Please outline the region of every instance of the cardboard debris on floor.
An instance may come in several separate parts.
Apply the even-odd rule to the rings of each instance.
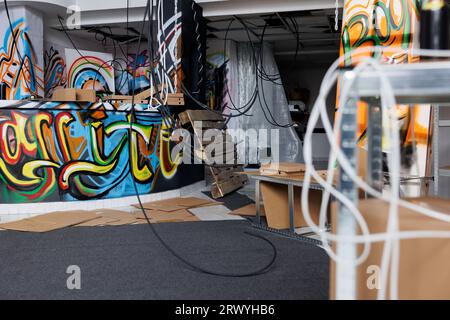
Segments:
[[[100,218],[95,212],[83,211],[68,211],[66,212],[54,212],[12,222],[0,224],[0,229],[28,232],[46,232],[64,228],[87,222],[93,220]]]
[[[180,197],[176,198],[172,198],[163,200],[148,202],[142,204],[143,208],[147,210],[155,210],[159,211],[172,212],[192,208],[208,206],[221,205],[222,203],[212,200],[193,197]],[[132,205],[137,208],[140,208],[139,204]]]
[[[146,219],[141,211],[129,212],[111,209],[101,209],[90,211],[74,211],[54,212],[25,219],[18,221],[0,224],[0,229],[30,232],[46,232],[72,226],[83,227],[108,226],[116,226],[147,223]],[[207,199],[192,197],[182,197],[146,203],[143,205],[152,223],[198,221],[200,220],[187,209],[221,205],[222,203]],[[139,204],[133,206],[140,209]]]
[[[89,222],[77,225],[78,226],[113,226],[128,225],[137,222],[137,218],[131,213],[123,211],[110,209],[101,209],[93,211],[99,218],[93,221],[89,221]]]
[[[144,210],[151,223],[175,222],[196,221],[200,221],[196,216],[192,214],[186,209],[176,211],[168,212],[156,210]],[[146,216],[140,211],[136,211],[138,212],[134,212],[134,216],[139,220],[143,220],[146,221]]]
[[[149,210],[155,210],[168,212],[172,212],[185,209],[186,208],[182,206],[159,203],[155,203],[151,202],[149,203],[143,203],[142,206],[144,209]],[[140,205],[139,204],[135,204],[134,207],[139,208],[140,208]]]
[[[256,216],[256,204],[249,204],[245,206],[232,211],[228,214],[243,216],[252,216],[252,217]],[[260,210],[260,212],[261,216],[265,216],[265,210],[263,205],[261,205]]]

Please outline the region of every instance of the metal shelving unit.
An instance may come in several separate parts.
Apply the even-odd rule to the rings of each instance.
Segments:
[[[368,181],[375,189],[382,189],[382,160],[381,137],[382,116],[379,100],[381,93],[381,80],[376,72],[368,71],[357,75],[352,71],[342,71],[341,78],[344,83],[356,77],[346,105],[346,111],[342,113],[341,136],[341,148],[355,168],[359,167],[356,155],[356,139],[357,125],[356,121],[357,101],[362,100],[368,102],[368,135],[367,135],[369,150],[367,167],[369,171]],[[426,104],[433,105],[437,111],[441,105],[450,102],[450,62],[428,62],[424,63],[395,65],[386,65],[381,67],[384,74],[390,82],[397,100],[398,104]],[[336,267],[336,299],[357,299],[356,268],[351,266],[338,263]],[[339,208],[337,233],[341,235],[357,235],[357,225],[351,213],[341,205]],[[339,181],[339,189],[357,205],[358,200],[356,186],[345,173],[341,171]],[[337,253],[345,259],[352,260],[357,256],[356,244],[346,243],[337,243]],[[434,163],[434,193],[438,195],[438,175],[450,175],[450,169],[439,169],[438,155],[433,155]],[[435,122],[433,137],[433,150],[437,152],[439,148],[439,112],[435,112],[434,118]],[[443,122],[442,124],[450,125],[450,122]]]

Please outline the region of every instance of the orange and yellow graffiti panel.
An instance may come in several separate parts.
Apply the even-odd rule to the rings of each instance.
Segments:
[[[345,0],[340,53],[344,66],[353,66],[363,57],[375,57],[387,64],[413,63],[419,61],[418,57],[411,53],[411,49],[418,47],[418,35],[420,19],[420,1],[412,0]],[[430,123],[430,106],[413,105],[397,105],[402,152],[402,174],[423,176],[425,173]],[[361,145],[365,143],[367,124],[367,106],[360,102],[358,109],[358,140]],[[383,144],[385,148],[389,143],[388,137],[383,137]],[[369,47],[377,47],[377,51],[368,51]]]

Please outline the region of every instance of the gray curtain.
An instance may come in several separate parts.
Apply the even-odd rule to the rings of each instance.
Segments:
[[[226,54],[229,60],[228,67],[228,79],[230,95],[233,99],[236,106],[241,108],[250,100],[258,80],[260,97],[256,99],[247,113],[250,116],[241,116],[230,120],[228,127],[232,129],[253,129],[257,131],[261,129],[268,129],[267,140],[272,140],[272,161],[289,162],[303,162],[301,142],[292,126],[284,128],[277,126],[292,123],[289,111],[288,103],[283,86],[259,79],[255,76],[257,71],[251,43],[235,43],[231,41]],[[267,152],[262,145],[255,148],[254,141],[238,132],[234,138],[239,142],[238,149],[239,155],[246,163],[263,162],[268,160],[266,156]],[[266,74],[275,75],[279,73],[270,44],[264,44],[262,48],[263,52],[263,64]],[[228,100],[228,112],[236,113]],[[277,129],[278,134],[270,135],[270,129]],[[260,50],[259,45],[254,44],[255,50]],[[259,142],[265,138],[259,135]],[[281,85],[281,80],[275,81]],[[278,151],[278,156],[274,155]]]

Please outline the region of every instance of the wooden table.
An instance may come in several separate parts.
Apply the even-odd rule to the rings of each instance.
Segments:
[[[261,200],[260,182],[267,182],[285,185],[287,185],[288,189],[288,205],[289,211],[290,231],[295,233],[294,214],[294,187],[304,187],[304,174],[292,175],[263,175],[256,171],[247,171],[242,173],[246,174],[250,179],[254,179],[256,184],[255,187],[256,219],[259,225],[261,225]],[[322,186],[316,182],[311,177],[311,182],[309,188],[315,190],[325,190]],[[326,171],[319,171],[319,172],[326,180]]]

